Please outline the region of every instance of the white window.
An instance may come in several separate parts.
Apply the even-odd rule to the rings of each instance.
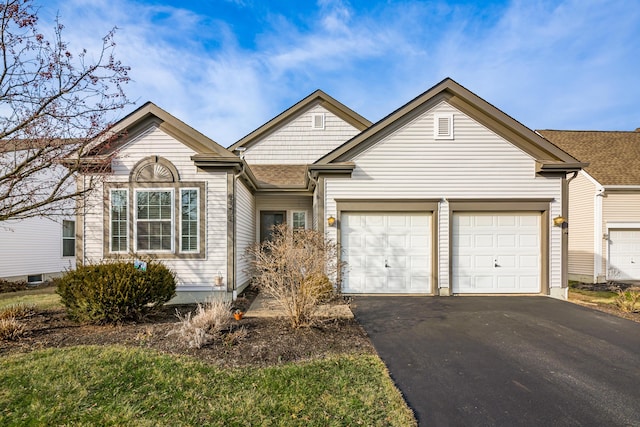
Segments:
[[[198,189],[181,189],[181,205],[180,209],[181,223],[181,231],[180,252],[199,252],[199,215],[198,208],[199,204]]]
[[[110,252],[128,252],[128,190],[117,189],[119,190],[111,190],[110,207]]]
[[[292,227],[294,230],[297,229],[305,229],[306,227],[306,212],[302,211],[297,211],[299,212],[293,212],[292,215]]]
[[[62,255],[65,257],[71,257],[75,256],[75,221],[63,220],[63,225],[62,248]]]
[[[173,190],[157,190],[136,190],[136,197],[135,201],[136,207],[135,229],[136,237],[136,251],[155,252],[171,252],[173,248]]]
[[[434,119],[434,139],[454,139],[453,126],[453,114],[435,114]]]
[[[312,114],[312,122],[311,124],[313,129],[324,129],[325,127],[325,117],[324,113],[314,113],[316,114]]]

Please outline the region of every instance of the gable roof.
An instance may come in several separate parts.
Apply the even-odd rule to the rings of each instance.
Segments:
[[[219,144],[183,122],[151,102],[147,102],[115,124],[109,132],[110,137],[104,138],[93,148],[92,153],[101,155],[110,154],[128,143],[132,137],[143,131],[153,124],[157,126],[162,130],[198,153],[226,157],[235,156]]]
[[[356,155],[421,114],[443,101],[447,102],[503,137],[536,159],[539,171],[558,171],[579,170],[583,166],[579,161],[492,105],[451,79],[445,79],[340,146],[317,161],[316,164],[326,164],[336,162],[349,161]]]
[[[228,150],[233,151],[241,147],[248,148],[256,143],[265,136],[279,128],[308,109],[315,104],[319,104],[357,129],[361,131],[372,125],[372,123],[357,113],[319,89],[312,93],[291,107],[261,126],[230,146]]]
[[[588,161],[589,165],[584,170],[603,186],[620,185],[640,185],[640,128],[635,131],[574,131],[552,130],[541,130],[537,132],[557,146],[582,161]]]

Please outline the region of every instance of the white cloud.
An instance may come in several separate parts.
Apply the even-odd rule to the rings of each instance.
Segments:
[[[72,46],[97,48],[100,37],[117,24],[117,57],[131,66],[130,98],[152,101],[223,145],[228,145],[298,101],[316,88],[322,89],[370,119],[377,120],[448,75],[527,125],[538,128],[610,128],[633,129],[640,126],[640,88],[636,81],[640,58],[640,12],[623,1],[515,1],[503,6],[498,4],[482,9],[478,6],[428,2],[380,2],[357,8],[338,0],[321,0],[315,8],[301,2],[296,9],[279,11],[270,2],[266,18],[257,19],[251,34],[237,34],[238,23],[217,15],[213,5],[209,17],[183,7],[155,6],[129,0],[90,1],[72,0],[43,4],[42,14],[50,19],[58,8]],[[225,0],[227,7],[237,7],[239,18],[254,6],[252,1]]]

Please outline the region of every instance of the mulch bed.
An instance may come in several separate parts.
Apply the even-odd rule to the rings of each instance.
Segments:
[[[133,322],[112,326],[82,325],[68,319],[64,310],[36,312],[25,320],[27,327],[26,335],[15,341],[0,341],[0,355],[29,352],[40,349],[85,345],[120,345],[155,349],[161,352],[178,355],[186,355],[224,367],[267,366],[290,362],[316,359],[339,354],[371,354],[375,352],[363,328],[353,319],[318,320],[314,326],[295,329],[291,328],[285,318],[244,318],[234,323],[230,332],[237,332],[240,328],[244,329],[243,333],[230,334],[238,339],[218,341],[199,349],[191,348],[174,331],[179,327],[176,310],[184,314],[196,308],[192,305],[165,307],[141,322]],[[255,291],[251,290],[238,300],[236,306],[245,310],[255,296]]]
[[[594,302],[590,297],[575,293],[569,298],[569,301],[581,305],[620,317],[640,323],[640,313],[624,312],[614,305],[601,302]],[[637,284],[632,284],[620,282],[608,282],[606,283],[598,283],[594,284],[588,283],[577,283],[571,286],[574,287],[572,288],[590,291],[604,291],[615,292],[619,290],[625,290],[631,288],[638,288]]]

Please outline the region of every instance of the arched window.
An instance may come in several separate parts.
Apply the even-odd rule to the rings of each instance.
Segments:
[[[158,156],[150,156],[137,163],[130,173],[129,182],[125,184],[109,183],[108,242],[105,242],[105,253],[111,254],[132,253],[155,254],[163,258],[184,257],[204,257],[203,222],[203,183],[181,181],[177,168],[168,160]]]

